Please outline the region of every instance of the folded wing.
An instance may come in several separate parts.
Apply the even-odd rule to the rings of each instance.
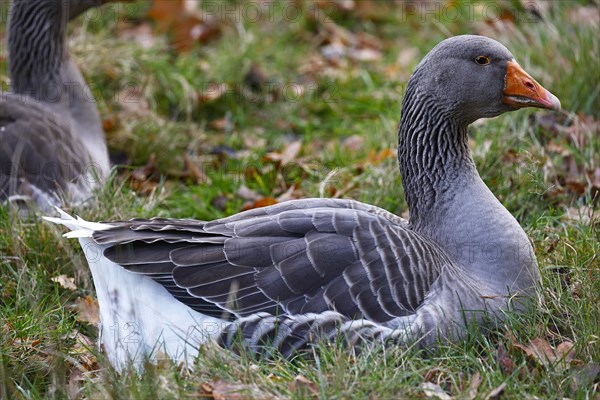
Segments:
[[[447,260],[435,244],[410,230],[405,221],[379,208],[348,200],[322,199],[308,199],[288,202],[243,213],[227,218],[210,222],[187,220],[133,220],[103,231],[96,231],[93,237],[96,242],[109,245],[104,254],[107,258],[129,270],[152,277],[181,301],[197,311],[216,316],[226,311],[237,317],[245,317],[258,313],[294,315],[335,311],[350,319],[362,318],[378,323],[413,314],[422,302]]]

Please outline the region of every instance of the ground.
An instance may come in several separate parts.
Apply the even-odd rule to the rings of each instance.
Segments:
[[[465,33],[485,34],[504,43],[532,76],[561,99],[563,113],[524,110],[476,123],[470,128],[472,152],[483,180],[527,231],[533,241],[543,281],[539,307],[511,318],[487,336],[473,330],[464,341],[428,353],[414,349],[379,349],[356,356],[339,346],[321,347],[302,359],[265,361],[209,347],[203,349],[193,373],[166,362],[148,367],[140,378],[133,371],[119,377],[93,343],[97,335],[93,284],[77,243],[61,237],[62,230],[36,220],[20,221],[5,207],[0,209],[0,398],[177,398],[182,397],[235,398],[226,391],[241,391],[241,398],[481,398],[594,398],[598,397],[600,296],[599,243],[597,204],[600,188],[600,69],[598,1],[401,2],[340,1],[202,2],[202,10],[194,2],[140,1],[89,12],[72,24],[69,42],[71,53],[95,93],[114,162],[119,165],[106,188],[87,204],[66,210],[93,221],[157,216],[211,219],[292,198],[325,196],[350,198],[374,204],[406,217],[407,210],[395,157],[400,104],[409,75],[419,59],[444,37]],[[6,49],[2,44],[0,55],[0,86],[7,88]],[[2,3],[0,39],[5,43],[6,3]]]

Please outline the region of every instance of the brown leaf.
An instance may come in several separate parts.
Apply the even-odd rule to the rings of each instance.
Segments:
[[[196,2],[191,2],[188,0],[155,0],[152,8],[148,11],[148,16],[157,23],[157,30],[160,32],[171,32],[172,44],[176,50],[181,52],[190,50],[196,42],[204,43],[218,36],[220,32],[220,28],[214,23],[210,21],[204,21],[197,13],[197,7]]]
[[[148,12],[148,17],[156,22],[157,26],[160,31],[167,31],[185,11],[184,0],[154,0],[152,8]]]
[[[198,100],[202,103],[207,103],[212,102],[220,98],[229,91],[229,86],[225,83],[219,83],[211,82],[205,86],[203,91],[198,94]]]
[[[54,277],[51,278],[51,281],[58,283],[62,288],[74,291],[78,288],[77,287],[74,283],[74,278],[72,277],[68,277],[67,275],[61,274],[61,275]]]
[[[86,378],[83,373],[80,369],[75,368],[70,371],[68,383],[66,387],[67,397],[70,399],[76,399],[80,398],[81,393],[81,387],[83,382],[85,382]]]
[[[272,152],[265,155],[264,159],[267,161],[277,162],[281,165],[285,165],[290,163],[295,160],[301,149],[302,145],[302,141],[298,140],[287,144],[281,152]]]
[[[209,177],[194,163],[190,159],[187,153],[184,156],[184,163],[183,172],[181,176],[182,179],[190,179],[196,184],[205,184],[210,185],[211,181]]]
[[[314,396],[318,396],[319,390],[317,384],[309,380],[302,375],[297,375],[294,379],[289,385],[289,390],[292,392],[300,392],[304,397],[308,394]]]
[[[556,349],[551,346],[548,341],[542,338],[536,338],[531,340],[527,346],[516,343],[514,347],[524,352],[530,360],[547,367],[551,364],[554,364],[557,368],[566,369],[573,363],[577,362],[574,358],[574,346],[572,342],[566,341],[559,344]]]
[[[475,372],[471,378],[471,380],[469,388],[469,398],[470,400],[474,400],[477,396],[478,389],[482,381],[481,375],[479,372]]]
[[[104,132],[112,132],[116,128],[117,122],[115,117],[112,116],[105,118],[102,120],[102,124]]]
[[[70,354],[77,363],[76,367],[83,372],[97,370],[98,368],[96,356],[91,350],[95,348],[95,345],[91,339],[74,329],[68,336],[70,338],[76,340],[69,352]]]
[[[574,359],[575,352],[573,343],[569,341],[564,341],[557,346],[555,351],[557,359],[567,363],[571,363]]]
[[[211,395],[213,391],[213,388],[211,384],[207,383],[202,383],[204,384],[201,384],[200,388],[202,392],[207,394]]]
[[[497,351],[497,361],[499,365],[502,372],[505,376],[509,376],[515,371],[516,367],[515,363],[507,353],[505,348],[503,344],[499,344]]]
[[[586,183],[583,179],[581,180],[574,178],[567,178],[566,183],[567,187],[573,191],[574,192],[580,195],[584,194],[586,190]]]
[[[506,382],[503,382],[503,383],[494,389],[487,395],[485,399],[488,400],[496,400],[500,398],[504,391],[506,387]]]
[[[388,148],[387,148],[377,152],[374,150],[370,151],[367,157],[367,161],[371,164],[376,165],[380,164],[385,160],[389,158],[391,158],[396,159],[397,155],[396,154],[392,149]]]
[[[278,203],[276,199],[272,197],[266,197],[253,201],[255,202],[249,204],[245,204],[242,210],[244,211],[252,209],[264,207],[276,204]]]
[[[255,385],[236,383],[230,383],[220,380],[214,381],[216,382],[202,384],[200,389],[203,393],[208,395],[215,400],[245,400],[249,399],[264,400],[269,400],[274,399],[277,397],[263,391]]]
[[[451,400],[454,398],[449,395],[437,384],[430,382],[423,382],[419,385],[419,389],[421,389],[427,397],[432,398],[436,398],[442,400]]]
[[[515,348],[521,350],[532,360],[540,363],[546,365],[550,362],[554,361],[556,357],[554,350],[547,340],[542,338],[536,338],[531,340],[527,346],[519,344],[515,344]]]
[[[228,118],[220,118],[222,119],[218,119],[211,121],[209,125],[213,128],[217,130],[227,132],[231,132],[233,129],[233,125],[232,121]]]
[[[155,154],[151,154],[148,159],[147,163],[144,167],[133,170],[130,175],[130,185],[132,189],[140,193],[148,195],[152,193],[158,185],[157,183],[151,180],[152,176],[157,172],[156,162],[156,158]]]
[[[92,325],[98,326],[100,321],[99,318],[99,311],[98,302],[89,295],[84,298],[77,301],[76,305],[76,309],[78,313],[77,319],[79,321],[88,323]]]

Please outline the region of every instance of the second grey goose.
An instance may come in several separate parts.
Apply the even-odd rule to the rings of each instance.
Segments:
[[[451,340],[461,337],[468,322],[483,324],[485,314],[500,318],[506,310],[523,306],[520,300],[533,295],[540,278],[532,246],[520,225],[488,189],[478,174],[468,146],[467,128],[474,120],[529,106],[560,110],[560,101],[526,73],[502,44],[482,36],[459,36],[442,41],[419,63],[410,79],[404,96],[399,131],[399,164],[410,213],[409,222],[377,207],[350,200],[326,199],[295,200],[242,213],[210,222],[180,219],[136,219],[124,222],[96,223],[73,219],[66,214],[48,220],[68,226],[72,231],[66,236],[79,238],[92,271],[99,302],[104,349],[117,369],[163,353],[177,360],[188,360],[197,354],[198,345],[212,338],[226,348],[235,344],[238,337],[249,350],[268,353],[276,349],[287,357],[318,339],[331,339],[341,333],[353,347],[367,340],[430,344],[440,336]],[[220,317],[225,310],[233,315],[233,321]]]
[[[11,82],[11,93],[0,94],[0,199],[17,203],[33,201],[36,206],[45,210],[51,209],[50,205],[60,205],[64,198],[77,202],[85,200],[91,195],[91,190],[109,174],[109,163],[106,142],[101,122],[92,93],[75,64],[70,58],[66,41],[66,31],[68,22],[90,8],[99,6],[112,0],[13,0],[10,9],[8,44],[9,56],[8,63]]]

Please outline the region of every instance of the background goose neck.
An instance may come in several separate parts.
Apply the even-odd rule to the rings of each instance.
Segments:
[[[70,58],[66,42],[66,31],[68,22],[91,7],[100,5],[100,0],[14,0],[11,5],[8,42],[9,54],[9,72],[11,79],[11,91],[21,96],[21,101],[39,103],[69,124],[71,131],[79,136],[86,147],[95,171],[102,177],[107,175],[109,167],[108,155],[100,117],[91,91],[74,62]]]
[[[66,2],[37,0],[38,1],[16,0],[11,5],[8,42],[9,54],[9,60],[8,64],[13,92],[33,96],[43,101],[49,94],[52,85],[60,84],[61,67],[68,55],[66,48],[65,37],[67,22],[67,17],[65,13]]]

